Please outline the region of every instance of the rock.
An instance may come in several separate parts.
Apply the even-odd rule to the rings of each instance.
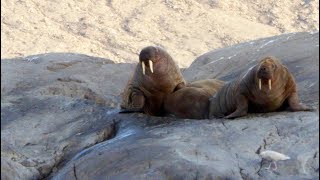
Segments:
[[[8,95],[18,93],[27,93],[34,95],[31,97],[40,96],[65,96],[74,98],[87,99],[92,100],[100,104],[112,107],[117,107],[119,100],[119,94],[122,90],[123,86],[126,82],[132,72],[135,65],[133,64],[119,64],[115,65],[111,60],[101,58],[97,58],[79,54],[74,54],[48,53],[50,54],[37,55],[29,57],[9,60],[2,60],[1,76],[3,76],[1,83],[1,94]]]
[[[252,116],[233,121],[228,121],[223,124],[219,121],[210,120],[194,121],[176,121],[160,126],[150,125],[139,132],[126,136],[127,130],[120,133],[113,139],[91,147],[89,152],[84,155],[80,154],[67,164],[53,179],[70,179],[76,176],[80,179],[97,179],[101,177],[107,177],[111,179],[123,179],[127,178],[134,179],[215,179],[239,179],[243,176],[253,179],[263,178],[267,179],[280,177],[309,178],[318,177],[317,165],[318,159],[311,156],[305,158],[309,163],[306,174],[300,173],[301,164],[297,157],[305,152],[318,153],[318,126],[315,126],[319,119],[313,113],[280,113],[270,113],[264,116]],[[293,157],[290,161],[278,162],[278,171],[280,175],[264,170],[270,163],[262,161],[258,154],[261,149],[275,149],[286,153]],[[284,135],[280,133],[285,126],[287,128]],[[302,132],[297,131],[302,129]]]
[[[176,119],[168,117],[154,117],[136,113],[130,114],[117,114],[121,93],[134,68],[135,64],[113,64],[109,61],[81,55],[49,54],[53,59],[49,60],[44,55],[38,56],[41,60],[29,62],[25,59],[2,60],[1,103],[1,145],[2,173],[1,178],[32,179],[45,178],[50,179],[96,179],[108,177],[108,179],[265,179],[319,179],[319,117],[318,113],[319,99],[319,52],[318,47],[319,33],[293,33],[244,43],[207,53],[195,60],[191,66],[183,70],[184,77],[189,81],[207,78],[219,78],[226,81],[231,80],[258,61],[262,56],[273,55],[281,59],[296,78],[301,101],[315,108],[314,112],[279,112],[260,114],[253,114],[234,120],[211,119],[203,120]],[[288,155],[292,159],[278,162],[278,169],[274,171],[264,170],[270,163],[261,159],[258,154],[263,150],[273,150]]]
[[[78,151],[110,138],[114,136],[116,128],[116,120],[112,119],[105,119],[106,114],[116,112],[119,105],[121,91],[129,77],[130,70],[133,69],[134,65],[128,64],[115,64],[110,60],[78,54],[62,54],[53,53],[49,54],[39,55],[19,59],[1,60],[1,95],[1,152],[6,159],[4,163],[4,168],[12,169],[16,172],[6,171],[12,175],[4,173],[2,177],[10,177],[19,179],[23,177],[30,179],[45,177],[56,167],[62,166],[65,159],[71,157]],[[16,161],[10,161],[13,157]]]
[[[318,92],[319,86],[319,76],[317,72],[319,71],[319,43],[319,33],[292,33],[279,36],[272,37],[243,43],[226,48],[212,51],[201,56],[194,61],[189,68],[184,71],[183,74],[187,81],[192,81],[205,78],[218,78],[228,82],[255,64],[263,57],[270,55],[274,56],[280,59],[283,64],[287,66],[289,70],[294,76],[298,84],[298,91],[303,103],[305,103],[316,107],[319,100]],[[315,97],[317,101],[313,101]]]

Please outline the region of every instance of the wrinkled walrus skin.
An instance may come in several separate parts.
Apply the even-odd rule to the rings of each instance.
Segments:
[[[142,49],[139,55],[139,63],[138,63],[132,78],[128,82],[123,94],[121,105],[122,111],[126,112],[143,112],[149,115],[161,115],[162,113],[163,101],[166,95],[171,93],[185,86],[185,82],[179,68],[170,55],[166,51],[159,47],[148,46]]]
[[[216,79],[207,79],[205,80],[201,80],[190,83],[186,85],[186,87],[180,89],[170,94],[165,98],[164,105],[164,109],[166,113],[174,116],[179,118],[194,119],[204,119],[208,118],[209,98],[215,93],[224,85],[223,81]]]
[[[224,86],[210,99],[209,118],[217,117],[234,118],[244,116],[249,112],[260,113],[267,112],[271,112],[283,109],[287,106],[293,111],[307,111],[311,109],[299,102],[296,84],[293,76],[284,65],[283,66],[277,58],[270,56],[264,58],[256,65],[251,68],[242,76],[236,80],[228,83]]]

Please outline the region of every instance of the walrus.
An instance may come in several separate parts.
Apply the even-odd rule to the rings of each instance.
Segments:
[[[208,118],[209,98],[215,93],[224,85],[223,81],[216,79],[204,79],[206,80],[201,80],[189,83],[184,87],[168,95],[167,96],[164,101],[164,110],[167,115],[172,115],[179,118],[198,119],[204,119]]]
[[[284,65],[280,63],[280,60],[272,56],[268,56],[260,60],[258,64],[252,67],[242,76],[236,80],[225,84],[210,100],[209,114],[209,118],[218,117],[224,117],[230,119],[247,115],[248,112],[261,113],[277,111],[285,108],[289,108],[293,111],[307,111],[312,110],[305,105],[299,102],[299,100],[295,80],[293,76]]]
[[[135,71],[132,77],[128,82],[125,89],[122,98],[121,106],[120,104],[121,109],[120,113],[127,112],[141,112],[145,113],[149,115],[153,115],[157,116],[162,114],[163,101],[166,95],[171,93],[185,86],[185,81],[182,75],[178,66],[174,61],[172,57],[163,49],[159,47],[149,46],[142,49],[139,55],[139,62],[136,67]]]

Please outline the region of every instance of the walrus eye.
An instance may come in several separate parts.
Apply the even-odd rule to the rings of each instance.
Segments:
[[[276,68],[275,64],[272,64],[272,68],[275,69]]]

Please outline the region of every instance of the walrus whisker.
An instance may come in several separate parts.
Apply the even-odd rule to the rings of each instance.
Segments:
[[[141,64],[142,62],[142,70],[144,76],[145,74],[145,64],[142,60]]]
[[[271,79],[268,80],[269,90],[271,90]]]
[[[261,79],[259,77],[259,90],[261,90]]]
[[[153,73],[153,63],[150,59],[149,61],[149,66],[152,73]]]

